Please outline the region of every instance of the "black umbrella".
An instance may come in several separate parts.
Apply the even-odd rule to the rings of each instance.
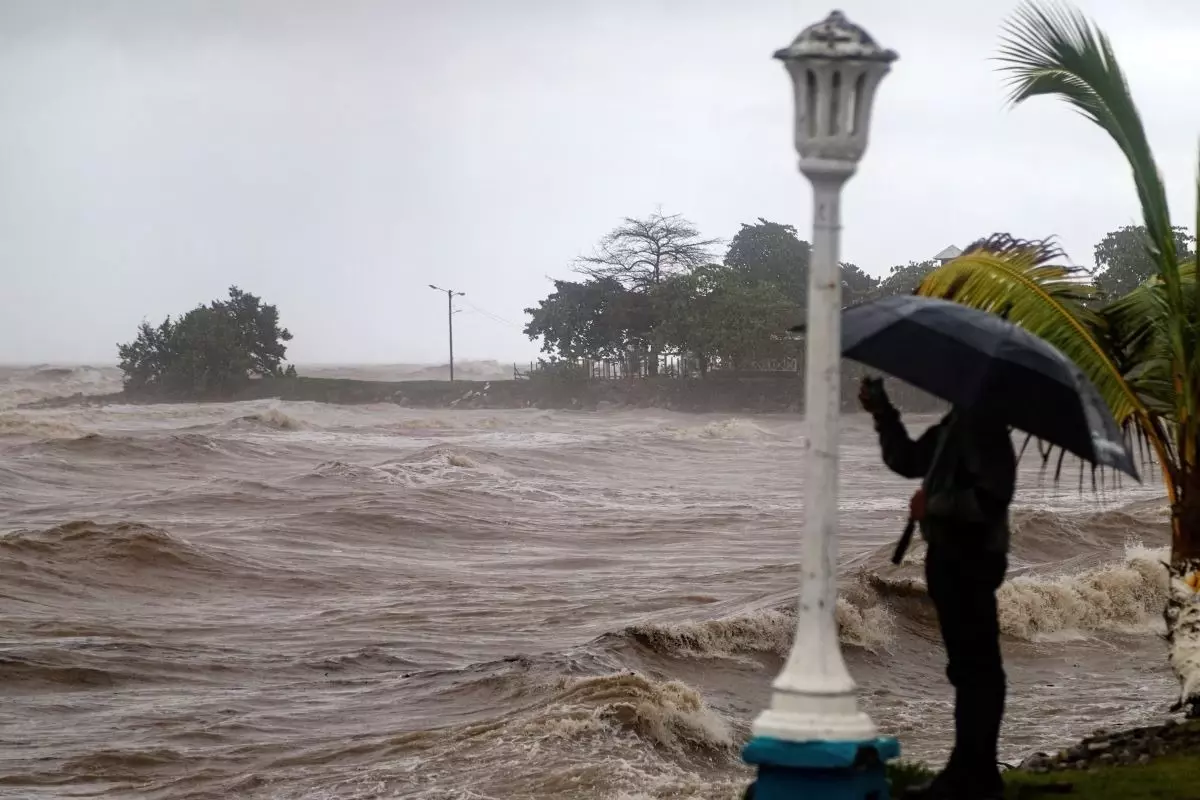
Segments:
[[[1075,363],[1047,341],[991,313],[946,300],[912,295],[885,298],[845,309],[842,315],[842,355],[894,376],[955,405],[995,414],[1016,428],[1098,465],[1111,467],[1140,480],[1130,451],[1104,399]]]

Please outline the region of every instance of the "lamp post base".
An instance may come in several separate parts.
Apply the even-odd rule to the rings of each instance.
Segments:
[[[899,743],[893,737],[878,737],[870,740],[792,742],[766,737],[753,737],[743,751],[743,760],[758,767],[758,776],[744,795],[747,800],[888,800],[889,794],[884,763],[900,755]]]

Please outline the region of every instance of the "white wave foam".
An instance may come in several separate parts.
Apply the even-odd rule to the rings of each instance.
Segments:
[[[730,724],[718,713],[709,707],[699,692],[681,681],[656,681],[638,673],[630,672],[591,677],[563,679],[556,684],[558,691],[549,708],[524,726],[528,732],[538,731],[551,736],[577,735],[614,727],[631,732],[658,745],[673,749],[688,747],[715,750],[730,750],[735,746]]]
[[[421,483],[461,477],[463,471],[480,469],[481,463],[469,454],[445,448],[437,448],[430,451],[424,451],[415,457],[401,461],[382,464],[378,468],[391,475],[415,483]]]
[[[439,417],[425,417],[423,418],[406,419],[384,425],[385,429],[405,432],[414,431],[447,430],[458,427],[447,419]]]
[[[672,438],[680,440],[751,440],[764,438],[770,435],[769,431],[745,419],[735,417],[722,420],[712,421],[703,425],[680,428],[670,426],[663,428],[661,432]]]
[[[354,481],[358,480],[384,482],[391,482],[391,476],[378,468],[366,465],[361,465],[335,460],[319,463],[311,472],[311,476],[326,478],[337,478]]]
[[[1054,573],[1028,573],[1009,577],[997,592],[1000,628],[1005,635],[1030,641],[1072,640],[1100,633],[1144,634],[1162,632],[1161,614],[1167,598],[1168,576],[1164,561],[1169,557],[1166,548],[1150,549],[1135,541],[1129,541],[1122,560],[1084,569]],[[917,569],[924,557],[910,552],[899,572],[889,568],[887,576],[871,573],[866,573],[863,586],[891,597],[927,597],[927,586]]]
[[[1169,626],[1170,655],[1169,661],[1180,683],[1180,704],[1187,708],[1195,697],[1200,696],[1200,627],[1200,599],[1191,573],[1177,567],[1170,571],[1169,586],[1169,604],[1166,617]]]
[[[708,705],[698,690],[678,680],[657,680],[633,671],[584,677],[558,678],[535,688],[538,700],[533,706],[493,718],[414,735],[422,738],[420,758],[410,761],[414,776],[421,776],[404,791],[406,797],[446,800],[491,797],[585,797],[626,798],[645,797],[703,800],[732,799],[734,782],[711,774],[738,762],[737,748],[747,731],[744,721],[729,719]]]
[[[307,430],[311,428],[309,424],[293,417],[277,408],[271,408],[241,417],[238,422],[242,424],[248,424],[283,431],[296,431]]]
[[[836,605],[835,616],[840,632],[841,640],[846,644],[857,646],[872,652],[887,650],[893,642],[894,630],[894,619],[889,609],[884,605],[860,606],[843,597],[839,597]]]
[[[435,448],[402,460],[390,461],[376,465],[364,465],[335,460],[321,463],[310,474],[319,477],[329,477],[349,480],[409,486],[423,486],[459,480],[470,474],[484,474],[505,475],[501,469],[481,463],[474,455],[445,448]]]
[[[1104,565],[1079,572],[1048,576],[1018,576],[1007,581],[998,592],[1001,629],[1005,634],[1028,640],[1051,638],[1070,638],[1096,632],[1143,633],[1158,630],[1161,626],[1161,613],[1167,597],[1168,575],[1163,562],[1167,556],[1166,550],[1147,548],[1131,541],[1121,562]]]
[[[118,392],[122,387],[121,372],[115,368],[109,367],[99,368],[87,366],[59,367],[40,365],[29,367],[0,367],[0,409],[13,408],[19,405],[57,397],[66,397],[78,394],[94,395]]]

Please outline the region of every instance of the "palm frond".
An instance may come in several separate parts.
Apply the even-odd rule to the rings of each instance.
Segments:
[[[1155,275],[1128,294],[1104,307],[1100,312],[1108,323],[1113,349],[1117,354],[1127,381],[1152,412],[1163,418],[1163,427],[1179,450],[1179,467],[1184,470],[1195,468],[1195,455],[1187,444],[1195,440],[1197,431],[1196,406],[1200,392],[1200,356],[1196,341],[1196,319],[1200,309],[1196,300],[1197,270],[1195,260],[1180,267],[1180,273],[1185,320],[1183,325],[1172,325],[1173,315],[1163,281]],[[1172,339],[1174,335],[1184,335],[1183,350],[1192,354],[1190,367],[1179,371],[1175,355],[1179,343]]]
[[[1044,243],[1009,240],[1009,246],[998,246],[996,252],[987,251],[988,241],[997,244],[995,237],[975,243],[968,251],[930,273],[918,287],[917,294],[948,299],[989,312],[1004,311],[1011,321],[1046,340],[1074,361],[1096,386],[1118,424],[1130,435],[1155,452],[1169,486],[1173,486],[1177,470],[1169,446],[1159,441],[1161,437],[1160,414],[1148,407],[1126,379],[1107,340],[1105,318],[1083,304],[1095,294],[1092,285],[1080,281],[1079,269],[1043,263],[1058,254]],[[1048,449],[1041,453],[1044,463],[1051,457]]]
[[[1191,362],[1184,376],[1185,410],[1191,425],[1185,426],[1185,435],[1191,435],[1191,451],[1186,463],[1190,469],[1200,469],[1196,449],[1200,448],[1200,392],[1200,256],[1193,259],[1188,267],[1187,274],[1192,284],[1192,292],[1185,292],[1191,299],[1191,306],[1187,315],[1190,325],[1187,333],[1191,350]],[[1197,198],[1195,235],[1200,238],[1200,164],[1198,164],[1197,181]]]
[[[1163,323],[1166,317],[1170,315],[1170,306],[1161,277],[1154,275],[1127,294],[1105,305],[1100,311],[1112,332],[1114,344],[1133,362],[1139,362],[1147,351],[1154,336],[1167,336],[1169,332]],[[1184,315],[1194,319],[1200,304],[1197,293],[1200,288],[1197,278],[1196,260],[1192,259],[1180,266],[1179,272],[1184,301]]]
[[[1082,304],[1091,296],[1091,287],[1078,281],[1067,267],[1039,264],[1031,251],[1017,251],[1007,254],[972,249],[927,275],[918,289],[919,294],[944,298],[993,313],[1005,308],[1011,321],[1045,339],[1075,361],[1101,392],[1118,422],[1122,423],[1140,407],[1097,334],[1105,323],[1099,314]]]
[[[1047,8],[1027,1],[1005,25],[999,59],[1009,76],[1010,102],[1015,105],[1036,96],[1058,95],[1111,136],[1128,159],[1138,193],[1149,238],[1146,244],[1171,291],[1177,291],[1177,257],[1165,189],[1156,166],[1143,125],[1109,39],[1076,10],[1061,6]]]
[[[1001,256],[1021,253],[1027,255],[1037,264],[1048,264],[1055,261],[1067,259],[1067,255],[1053,237],[1032,240],[1017,238],[1006,232],[999,232],[977,240],[968,245],[963,252],[967,253],[980,250]],[[1061,267],[1067,274],[1081,274],[1089,271],[1076,267]]]
[[[1147,232],[1145,246],[1157,269],[1157,285],[1116,310],[1117,330],[1096,329],[1097,344],[1110,350],[1108,360],[1125,379],[1127,393],[1145,401],[1137,413],[1139,430],[1154,447],[1170,485],[1172,502],[1187,470],[1197,469],[1195,449],[1200,427],[1197,415],[1200,398],[1200,286],[1185,287],[1162,178],[1157,169],[1139,113],[1108,37],[1074,8],[1027,1],[1005,26],[998,58],[1009,78],[1010,102],[1015,105],[1041,95],[1058,96],[1109,134],[1130,164]],[[1079,364],[1086,372],[1097,367],[1094,361]],[[1146,314],[1140,321],[1132,318],[1136,310]],[[1104,391],[1103,380],[1096,383]]]

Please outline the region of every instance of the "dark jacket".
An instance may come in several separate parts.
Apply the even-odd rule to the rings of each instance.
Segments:
[[[914,441],[909,436],[896,410],[892,408],[875,416],[875,427],[879,434],[884,463],[893,471],[906,478],[922,478],[926,496],[926,514],[920,526],[922,535],[930,544],[950,539],[962,545],[979,546],[990,552],[1007,552],[1009,544],[1008,508],[1014,495],[1016,476],[1016,457],[1008,427],[988,421],[973,421],[958,412],[952,412]]]

